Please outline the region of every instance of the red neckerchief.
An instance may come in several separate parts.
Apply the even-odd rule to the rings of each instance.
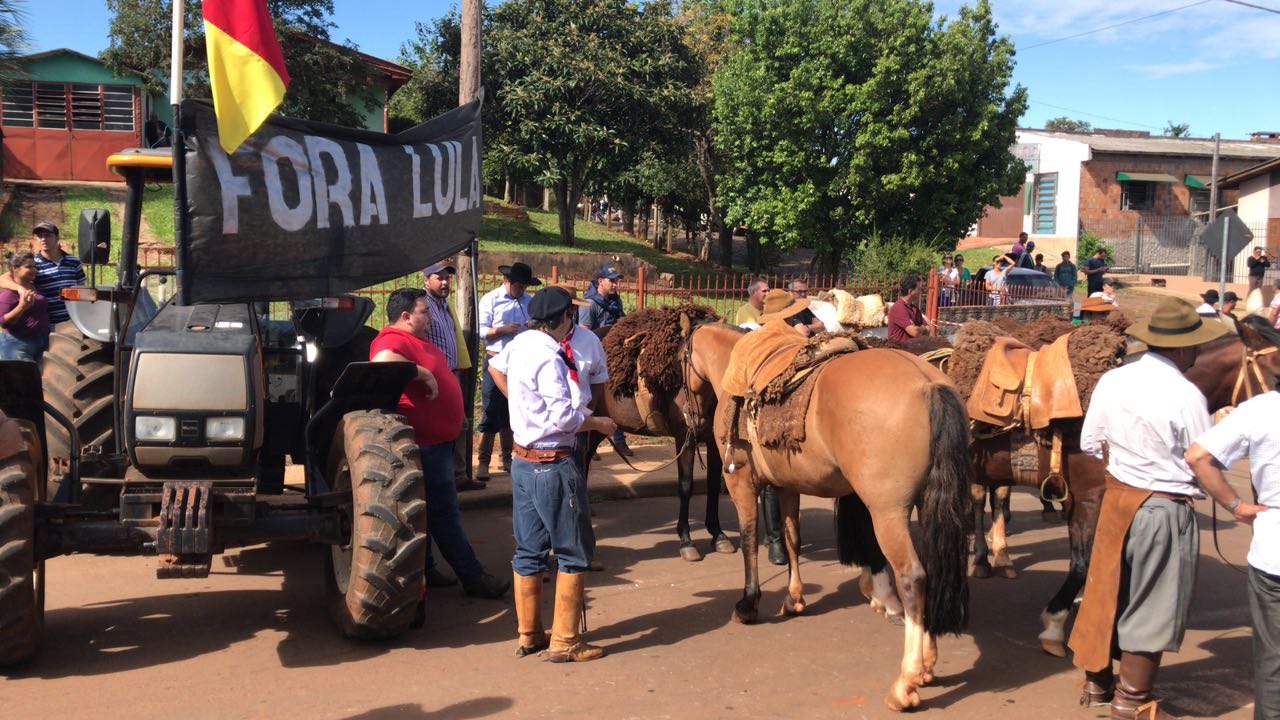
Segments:
[[[569,377],[574,383],[578,383],[578,372],[571,345],[570,340],[576,329],[576,324],[573,324],[563,340],[560,343],[560,353],[569,369]]]

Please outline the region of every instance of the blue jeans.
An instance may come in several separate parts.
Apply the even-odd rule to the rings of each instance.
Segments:
[[[0,330],[0,360],[18,360],[39,363],[43,353],[48,347],[48,336],[33,338],[21,338]]]
[[[481,389],[483,416],[478,428],[481,432],[494,433],[508,429],[510,425],[508,403],[506,396],[498,389],[489,372],[489,358],[486,354],[482,368]]]
[[[594,555],[595,538],[591,523],[585,483],[572,457],[553,463],[534,463],[515,457],[511,471],[513,494],[513,531],[516,547],[512,562],[514,573],[524,576],[534,575],[545,569],[548,550],[555,550],[560,572],[577,573],[586,571]]]
[[[428,530],[427,553],[427,568],[435,566],[431,550],[432,541],[438,546],[443,557],[462,581],[481,576],[483,570],[462,527],[456,487],[453,476],[452,456],[454,443],[451,441],[432,445],[419,445],[424,479]]]

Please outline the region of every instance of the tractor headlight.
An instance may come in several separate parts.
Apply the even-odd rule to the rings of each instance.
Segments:
[[[164,441],[171,442],[175,440],[177,423],[175,418],[158,416],[135,416],[135,434],[138,441]]]
[[[244,439],[245,433],[245,421],[243,417],[211,417],[206,419],[205,426],[205,440],[210,441],[240,441]]]

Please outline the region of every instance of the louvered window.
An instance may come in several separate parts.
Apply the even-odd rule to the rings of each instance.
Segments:
[[[38,82],[15,84],[4,91],[2,121],[3,125],[13,127],[35,127],[47,129],[97,130],[135,132],[134,91],[132,86],[124,85],[71,84]]]
[[[1035,183],[1033,207],[1033,233],[1039,235],[1046,234],[1051,235],[1056,233],[1056,216],[1057,172],[1035,175]]]

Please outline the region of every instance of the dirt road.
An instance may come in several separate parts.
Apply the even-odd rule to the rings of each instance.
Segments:
[[[806,498],[803,513],[806,595],[812,605],[804,618],[778,618],[786,577],[764,561],[763,623],[747,627],[728,622],[732,605],[741,594],[741,555],[709,555],[703,563],[689,565],[676,557],[674,498],[600,502],[596,517],[600,557],[609,567],[589,580],[591,638],[611,653],[598,662],[567,666],[513,656],[515,623],[510,601],[472,600],[456,589],[432,592],[429,626],[391,644],[353,643],[338,637],[327,619],[320,548],[288,545],[253,547],[216,559],[212,576],[201,580],[155,580],[151,559],[70,557],[50,561],[46,640],[36,662],[0,682],[0,718],[488,718],[888,718],[882,700],[900,661],[902,632],[871,611],[857,591],[855,577],[835,561],[830,502]],[[1020,579],[971,581],[973,626],[967,635],[942,639],[937,684],[922,691],[926,718],[1098,718],[1106,713],[1078,708],[1078,675],[1067,661],[1042,654],[1036,643],[1039,608],[1061,581],[1066,555],[1065,529],[1041,523],[1038,503],[1025,493],[1015,493],[1012,545]],[[1201,516],[1202,549],[1195,614],[1182,652],[1168,660],[1157,685],[1175,710],[1189,717],[1251,718],[1250,637],[1243,577],[1213,556],[1208,517]],[[497,508],[469,511],[464,520],[483,562],[495,573],[508,572],[511,549],[509,511]],[[1249,531],[1230,525],[1220,536],[1228,558],[1242,563]],[[736,538],[733,509],[726,501],[721,513]]]

